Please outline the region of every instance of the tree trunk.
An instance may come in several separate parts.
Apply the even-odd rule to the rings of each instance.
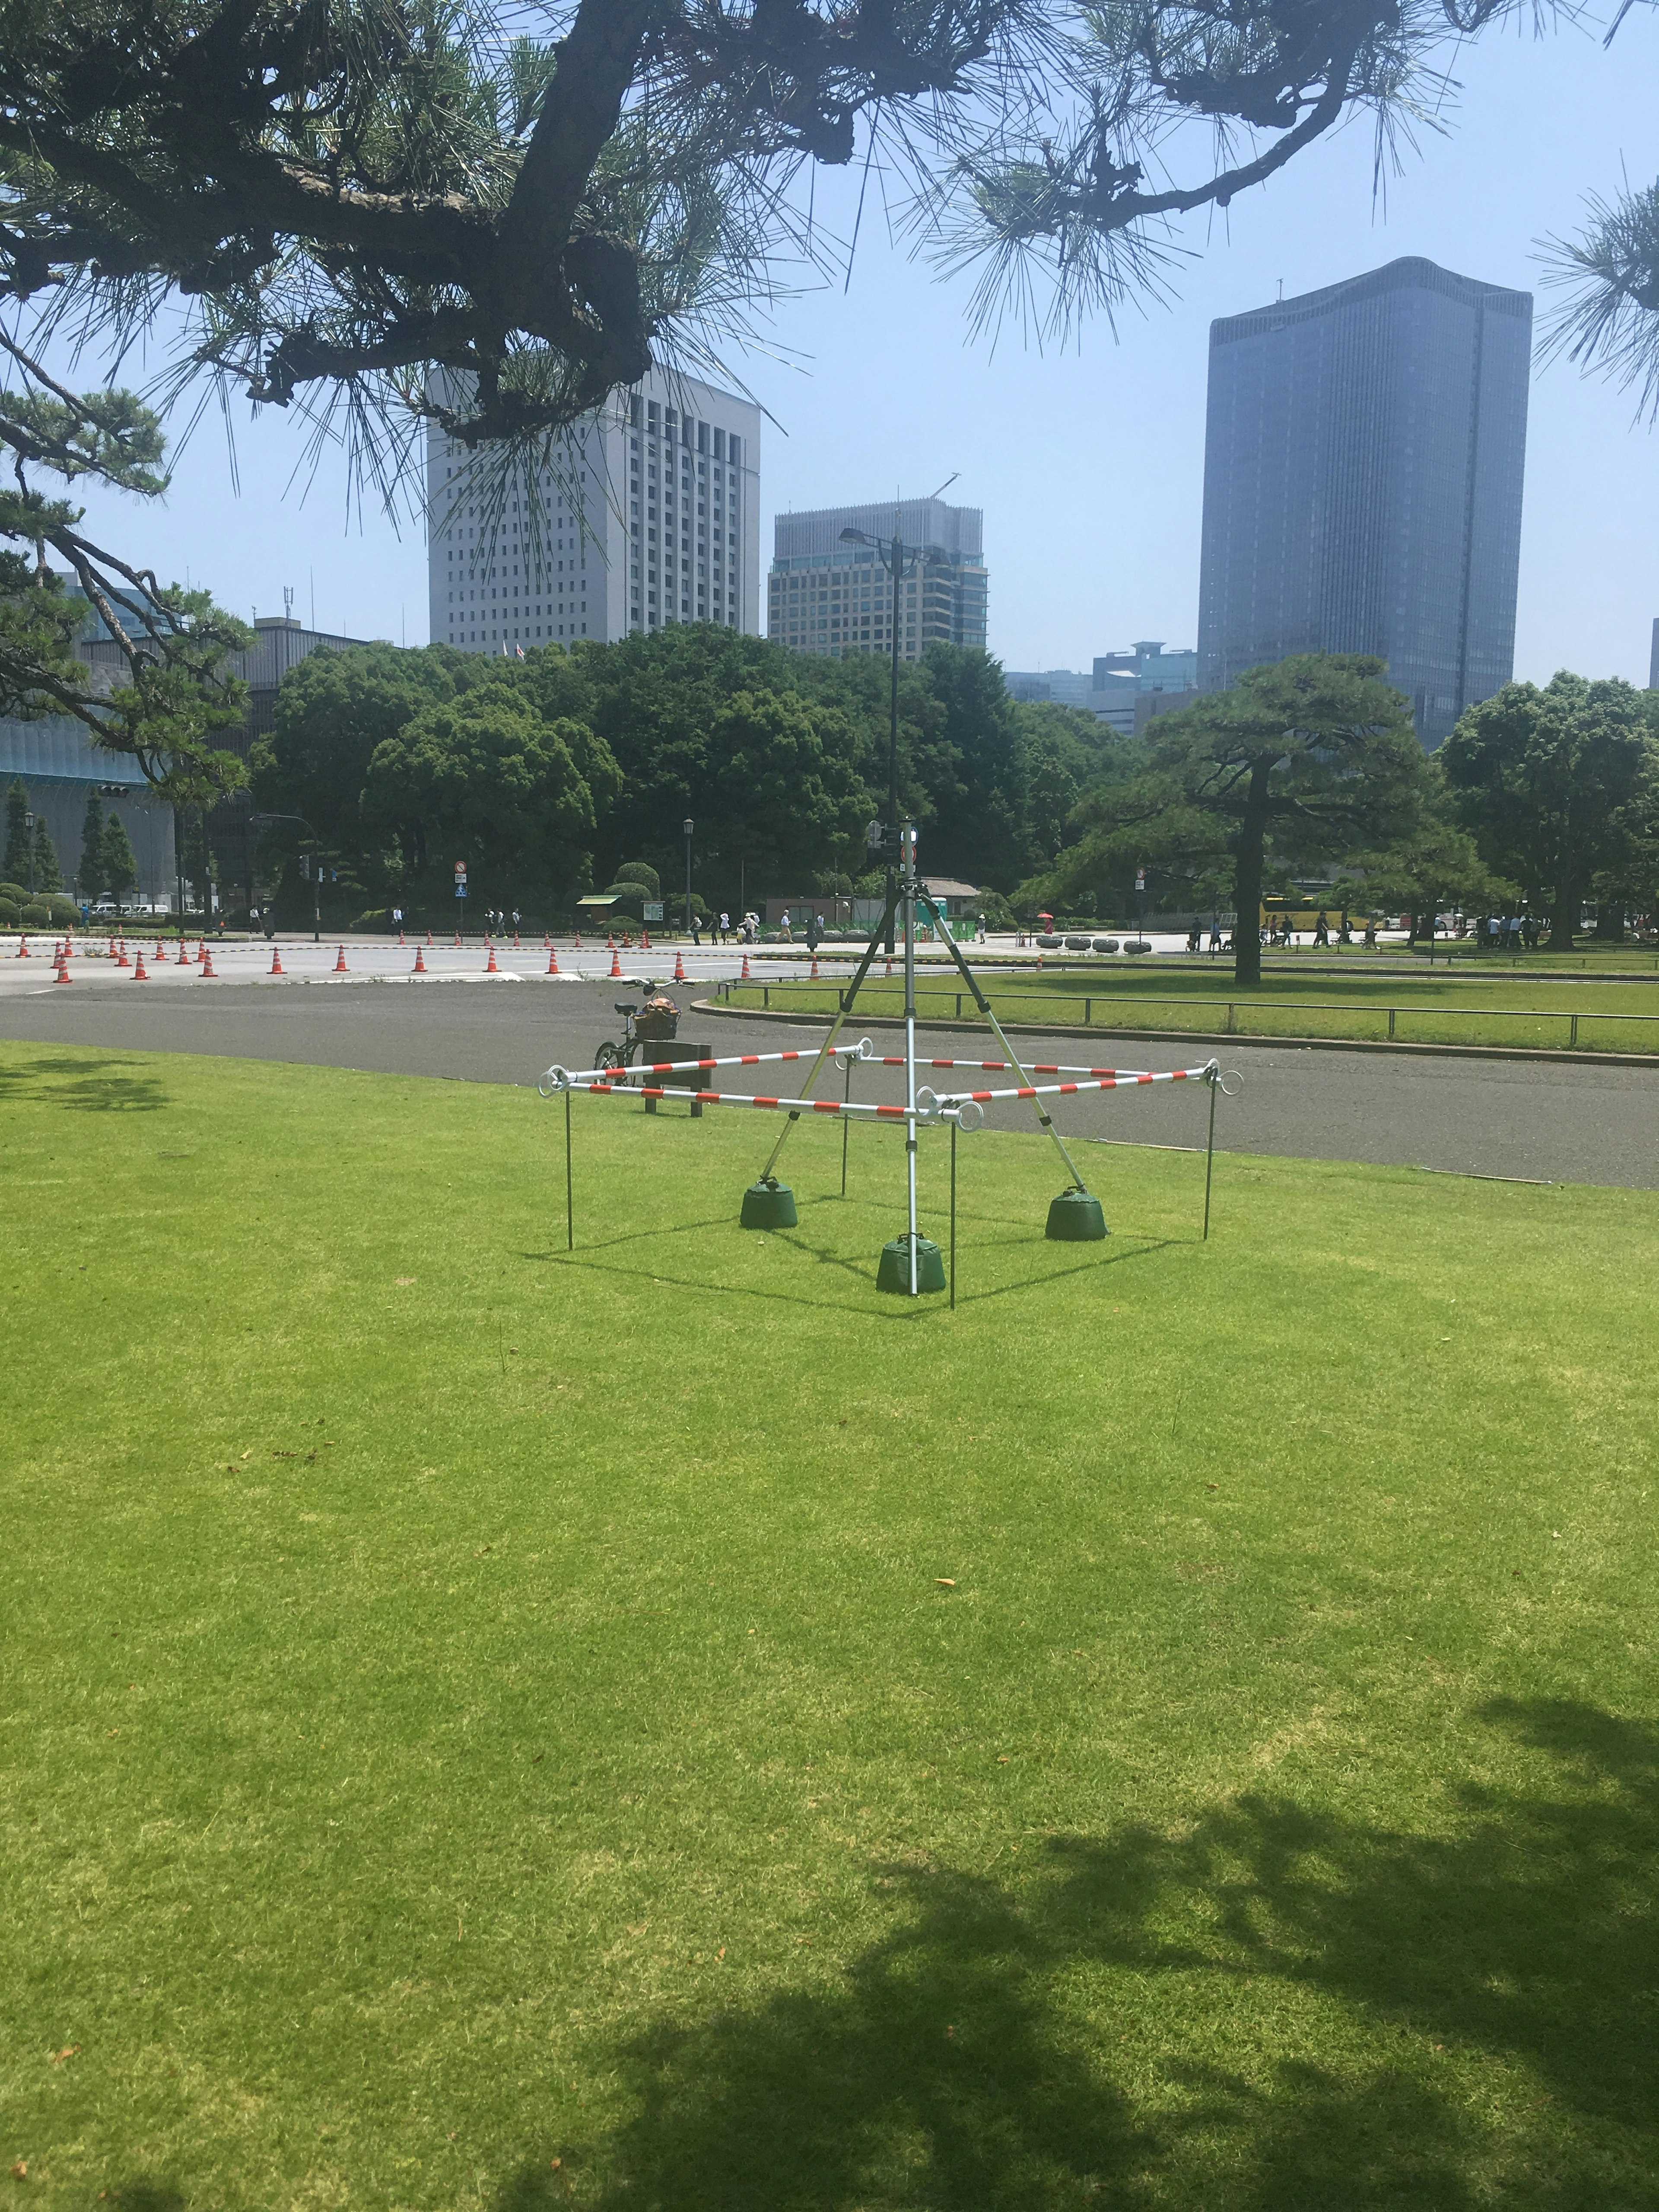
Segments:
[[[1273,761],[1262,759],[1255,763],[1235,843],[1235,981],[1241,985],[1259,986],[1261,979],[1261,916],[1265,837],[1270,814],[1269,783]]]
[[[1551,907],[1551,926],[1547,950],[1558,952],[1572,952],[1581,914],[1582,898],[1579,888],[1574,884],[1568,884],[1559,890]]]

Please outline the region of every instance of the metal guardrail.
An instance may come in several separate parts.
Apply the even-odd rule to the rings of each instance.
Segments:
[[[1585,1012],[1582,1011],[1524,1008],[1495,1009],[1345,1002],[1318,1002],[1298,999],[1250,1000],[1061,992],[986,992],[986,997],[997,1006],[1021,1005],[1052,1012],[1056,1004],[1080,1003],[1084,1009],[1083,1026],[1091,1027],[1096,1004],[1137,1007],[1225,1007],[1225,1021],[1214,1034],[1241,1035],[1237,1016],[1241,1005],[1252,1011],[1267,1007],[1301,1013],[1333,1012],[1387,1018],[1386,1042],[1401,1041],[1397,1026],[1402,1018],[1416,1016],[1456,1021],[1560,1022],[1569,1025],[1565,1044],[1554,1048],[1574,1050],[1578,1046],[1580,1022],[1659,1024],[1659,1014]],[[763,1008],[769,1010],[771,992],[835,991],[835,984],[805,981],[750,984],[761,991]],[[923,1000],[954,1000],[954,1018],[962,1019],[967,993],[936,990],[919,982],[916,993],[918,1012],[925,1012]],[[743,990],[742,983],[725,986],[724,994],[729,1002],[733,988]],[[1355,1042],[1383,1041],[1356,1037]]]

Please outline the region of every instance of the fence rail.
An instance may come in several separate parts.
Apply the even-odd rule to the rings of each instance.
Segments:
[[[1093,1026],[1095,1007],[1176,1008],[1187,1019],[1162,1026],[1220,1036],[1318,1035],[1360,1042],[1449,1042],[1442,1036],[1407,1036],[1404,1025],[1504,1024],[1512,1030],[1540,1025],[1565,1025],[1565,1035],[1545,1035],[1545,1048],[1571,1050],[1580,1047],[1582,1024],[1591,1032],[1583,1040],[1589,1048],[1597,1048],[1595,1030],[1610,1024],[1632,1026],[1643,1033],[1641,1049],[1659,1048],[1659,1038],[1648,1043],[1659,1014],[1522,1008],[1487,1008],[1279,999],[1117,994],[1092,992],[1008,992],[988,989],[984,995],[1004,1018],[1052,1021],[1055,1027]],[[781,981],[723,987],[726,1000],[759,991],[763,1009],[770,1010],[774,994],[799,1004],[804,995],[835,996],[837,985]],[[1266,1012],[1303,1017],[1333,1014],[1358,1018],[1375,1026],[1375,1036],[1358,1030],[1318,1030],[1263,1027],[1255,1018]],[[917,983],[917,1011],[925,1018],[933,1008],[951,1004],[954,1019],[978,1018],[969,993]],[[1224,1018],[1211,1024],[1189,1018],[1200,1010],[1220,1010]],[[1122,1029],[1152,1028],[1145,1021],[1106,1021],[1101,1026]],[[1082,1024],[1066,1018],[1060,1009],[1081,1006]],[[872,988],[891,991],[894,984],[884,978]]]

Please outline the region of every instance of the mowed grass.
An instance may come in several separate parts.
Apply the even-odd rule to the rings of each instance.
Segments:
[[[1221,1157],[1212,1241],[1197,1242],[1202,1159],[1121,1147],[1085,1153],[1115,1232],[1103,1248],[1042,1242],[1053,1160],[1038,1139],[983,1133],[960,1146],[961,1304],[878,1296],[878,1246],[902,1225],[902,1157],[890,1131],[854,1130],[847,1201],[833,1125],[804,1125],[786,1158],[803,1225],[763,1239],[735,1225],[775,1119],[577,1102],[578,1251],[562,1250],[562,1107],[520,1092],[297,1067],[0,1046],[8,1249],[0,2156],[21,2206],[690,2209],[690,2212],[1015,2212],[1651,2207],[1658,2192],[1653,1981],[1659,1778],[1654,1641],[1652,1300],[1659,1196]],[[923,1147],[928,1224],[941,1233],[945,1152]]]
[[[1653,984],[1510,972],[1309,975],[1269,972],[1258,988],[1236,986],[1224,964],[1210,970],[1158,965],[1134,969],[1103,961],[1091,971],[1076,965],[1006,979],[985,970],[980,981],[1000,1021],[1053,1026],[1291,1036],[1659,1054],[1659,989]],[[763,977],[731,991],[732,1005],[830,1014],[844,981],[767,983]],[[979,1023],[972,997],[957,977],[928,972],[917,981],[918,1012],[925,1018]],[[902,983],[877,975],[861,988],[857,1005],[867,1015],[902,1013]]]

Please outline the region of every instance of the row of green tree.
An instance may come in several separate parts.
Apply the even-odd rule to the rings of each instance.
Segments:
[[[341,896],[363,907],[429,904],[449,895],[456,861],[465,863],[473,902],[554,914],[639,861],[672,888],[684,880],[684,819],[693,819],[697,890],[712,907],[848,888],[867,873],[866,823],[885,811],[891,672],[885,660],[804,658],[769,641],[706,624],[495,660],[440,645],[405,651],[382,644],[312,656],[283,679],[270,734],[252,754],[255,799],[268,813],[302,817],[266,830],[261,871],[288,860],[287,898],[301,896],[295,858],[309,847],[337,874]],[[980,652],[939,646],[900,670],[898,761],[902,805],[921,828],[929,870],[1005,894],[1055,860],[1080,798],[1109,770],[1115,738],[1089,714],[1008,699],[999,665]]]
[[[1384,663],[1364,656],[1316,653],[1259,667],[1115,748],[1103,773],[1080,798],[1055,860],[1022,885],[1016,903],[1078,911],[1100,897],[1127,913],[1137,870],[1152,870],[1158,905],[1200,908],[1214,903],[1237,911],[1237,972],[1241,981],[1260,976],[1256,914],[1300,878],[1330,880],[1330,902],[1403,909],[1425,919],[1448,907],[1547,915],[1553,949],[1571,949],[1586,903],[1596,902],[1604,934],[1623,937],[1626,914],[1659,907],[1659,693],[1561,672],[1545,687],[1516,682],[1467,711],[1437,754],[1424,755],[1403,696],[1386,682]]]
[[[44,816],[35,812],[31,825],[27,789],[21,780],[14,779],[8,789],[3,876],[6,885],[49,896],[66,888],[61,864]],[[91,902],[107,893],[119,899],[137,884],[137,865],[126,829],[118,815],[105,816],[100,794],[94,788],[88,794],[82,829],[81,855],[73,885],[81,900]]]

